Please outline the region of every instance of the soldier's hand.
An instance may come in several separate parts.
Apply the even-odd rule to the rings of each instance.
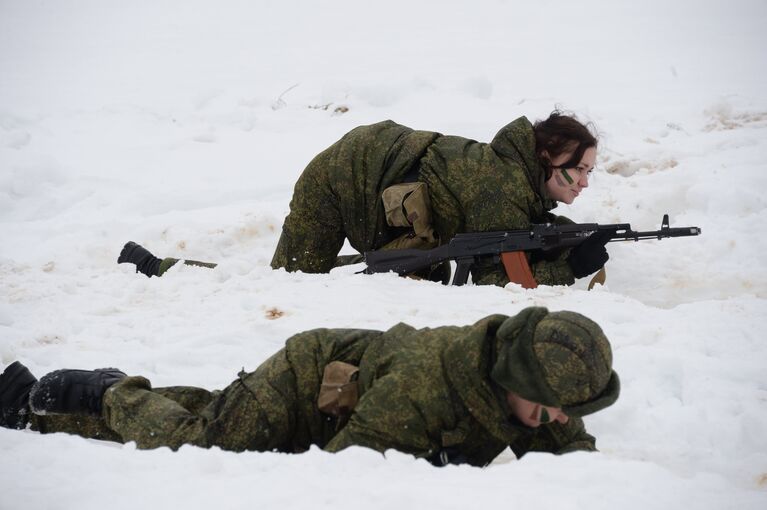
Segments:
[[[570,253],[567,260],[576,278],[581,278],[593,273],[602,268],[609,258],[605,245],[611,238],[613,231],[600,231],[592,235],[585,241],[573,249]]]

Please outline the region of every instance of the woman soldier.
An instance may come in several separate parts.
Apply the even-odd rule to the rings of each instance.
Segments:
[[[279,242],[270,266],[309,273],[329,272],[334,267],[362,260],[360,256],[337,257],[346,238],[357,252],[402,248],[432,248],[460,233],[523,229],[534,223],[571,223],[570,219],[550,213],[559,201],[570,205],[589,184],[589,176],[596,162],[597,137],[574,116],[555,111],[545,120],[533,124],[523,116],[502,128],[489,144],[427,131],[419,131],[388,121],[357,127],[312,160],[297,181]],[[575,248],[546,254],[527,254],[531,272],[537,284],[567,285],[600,269],[607,260],[606,237],[596,234]],[[157,259],[139,245],[127,243],[117,262],[133,262],[141,273],[159,276],[179,260],[173,258]],[[501,262],[489,257],[472,266],[473,283],[505,286],[510,280]],[[435,271],[429,278],[445,281],[445,271]]]

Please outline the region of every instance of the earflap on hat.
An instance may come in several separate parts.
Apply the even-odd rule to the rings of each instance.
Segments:
[[[530,307],[523,310],[518,314],[504,321],[495,334],[500,341],[498,345],[497,359],[491,371],[491,378],[504,389],[518,395],[527,400],[552,407],[560,407],[560,402],[546,382],[540,363],[533,349],[534,332],[539,322],[549,313],[547,309],[542,307]]]

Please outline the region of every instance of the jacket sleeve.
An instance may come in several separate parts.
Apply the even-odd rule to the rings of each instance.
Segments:
[[[578,418],[570,418],[567,424],[555,422],[540,426],[529,443],[524,445],[510,445],[517,457],[521,457],[528,452],[532,451],[547,452],[557,454],[562,454],[577,451],[596,451],[595,438],[586,432],[582,419]]]
[[[572,285],[575,279],[571,268],[567,260],[571,249],[562,249],[548,257],[541,257],[537,260],[533,256],[530,264],[531,270],[536,281],[542,285]],[[536,219],[535,223],[547,222],[557,225],[563,225],[572,224],[575,222],[564,216],[558,216],[551,213],[547,212],[544,218]]]
[[[410,399],[395,377],[389,376],[377,380],[374,386],[363,395],[346,426],[324,447],[326,451],[337,452],[351,446],[362,446],[376,450],[382,453],[389,449],[394,449],[420,457],[427,457],[438,446],[429,439],[426,424],[418,407]]]
[[[271,262],[272,269],[285,268],[288,272],[301,271],[307,273],[327,273],[334,267],[338,253],[343,245],[346,234],[344,230],[344,220],[340,207],[341,201],[333,189],[331,182],[331,173],[334,168],[334,158],[342,144],[343,140],[336,143],[316,156],[307,166],[296,182],[290,204],[290,211],[284,221],[281,234]]]

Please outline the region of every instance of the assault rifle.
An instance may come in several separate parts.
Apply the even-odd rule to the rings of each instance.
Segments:
[[[510,281],[521,285],[526,288],[533,288],[537,286],[531,272],[525,252],[533,250],[550,250],[573,247],[583,242],[596,232],[609,231],[609,242],[647,240],[700,235],[701,231],[699,227],[670,227],[668,214],[664,214],[660,230],[641,232],[632,230],[629,223],[600,225],[593,223],[554,225],[550,224],[532,224],[529,229],[491,232],[459,233],[447,243],[436,248],[427,250],[413,249],[397,249],[364,252],[364,259],[367,267],[363,272],[367,274],[393,271],[402,276],[448,260],[454,260],[457,265],[452,285],[466,284],[470,268],[482,257],[492,256],[503,263]]]

